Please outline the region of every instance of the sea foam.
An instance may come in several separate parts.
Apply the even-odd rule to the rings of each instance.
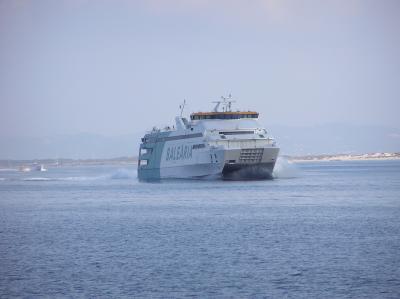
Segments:
[[[282,157],[278,157],[273,173],[274,178],[294,178],[299,177],[301,173],[300,172],[299,168],[293,163]]]

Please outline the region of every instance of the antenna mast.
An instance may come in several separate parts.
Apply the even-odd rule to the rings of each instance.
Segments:
[[[181,110],[180,115],[181,119],[182,117],[184,108],[186,104],[186,100],[184,99],[183,103],[179,106],[180,110]]]
[[[222,103],[223,108],[222,109],[223,112],[231,112],[231,109],[232,103],[237,102],[234,100],[232,100],[232,97],[230,93],[228,97],[221,96],[221,100],[219,101],[214,101],[212,102],[217,104],[216,105],[214,108],[214,112],[218,112],[219,107]]]

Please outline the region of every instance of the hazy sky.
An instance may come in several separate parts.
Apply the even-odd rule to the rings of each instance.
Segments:
[[[212,108],[210,101],[230,93],[238,100],[237,107],[259,110],[264,124],[303,125],[338,123],[400,127],[400,1],[367,1],[347,0],[343,1],[229,0],[139,0],[135,1],[121,0],[0,1],[0,136],[49,136],[84,132],[108,135],[127,134],[148,129],[155,124],[168,124],[178,112],[178,105],[185,97],[189,103],[188,112]]]

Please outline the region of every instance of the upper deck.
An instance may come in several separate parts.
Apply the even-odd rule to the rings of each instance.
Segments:
[[[216,111],[212,112],[202,112],[192,113],[190,116],[191,120],[198,120],[219,119],[232,119],[251,118],[258,118],[259,114],[259,113],[252,111],[241,112],[239,111],[235,112],[229,111],[221,112]]]

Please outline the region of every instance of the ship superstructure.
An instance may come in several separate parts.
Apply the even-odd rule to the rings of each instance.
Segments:
[[[175,126],[162,129],[154,128],[143,137],[140,147],[138,162],[138,177],[142,180],[168,178],[193,178],[212,177],[224,179],[271,179],[273,170],[279,151],[273,138],[269,137],[265,128],[262,128],[258,122],[258,113],[254,111],[232,111],[231,106],[234,101],[230,97],[226,98],[222,97],[222,101],[215,101],[216,105],[213,111],[192,113],[189,120],[182,117],[183,107],[180,116],[175,117]]]

